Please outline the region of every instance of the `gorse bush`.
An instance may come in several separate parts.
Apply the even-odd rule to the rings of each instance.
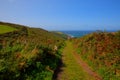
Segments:
[[[61,37],[53,34],[53,33],[40,29],[33,28],[29,28],[24,26],[15,24],[5,23],[2,22],[1,25],[5,25],[16,28],[18,30],[13,32],[5,33],[0,35],[0,80],[52,80],[52,77],[57,66],[61,58],[61,50],[64,46],[64,39]],[[57,46],[57,50],[54,50],[54,46]]]
[[[78,39],[73,39],[73,41],[78,52],[86,62],[88,62],[89,65],[102,76],[104,80],[119,80],[120,78],[120,31],[112,33],[102,32],[97,32],[90,34]]]

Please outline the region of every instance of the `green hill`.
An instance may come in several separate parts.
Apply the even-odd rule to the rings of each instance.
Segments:
[[[1,31],[6,30],[5,32],[0,32],[3,34],[0,34],[0,80],[38,80],[51,80],[55,70],[61,59],[61,49],[63,48],[64,44],[64,39],[60,36],[54,34],[54,33],[38,28],[32,28],[25,26],[16,24],[0,22],[0,29]]]
[[[67,39],[68,37],[68,35],[58,31],[50,31],[57,36],[61,36],[62,38]]]
[[[102,77],[105,80],[120,80],[120,31],[112,33],[102,32],[98,32],[87,35],[81,38],[79,38],[73,39],[74,45],[75,43],[75,48],[77,48],[77,51],[88,64],[92,67],[94,71],[98,72]]]
[[[16,29],[12,27],[4,25],[0,25],[0,34],[1,34],[9,32],[15,31]]]

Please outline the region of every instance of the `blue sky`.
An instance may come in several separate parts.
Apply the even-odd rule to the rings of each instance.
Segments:
[[[15,23],[26,25],[34,27],[38,27],[49,30],[120,30],[120,0],[0,0],[0,21],[10,22]]]

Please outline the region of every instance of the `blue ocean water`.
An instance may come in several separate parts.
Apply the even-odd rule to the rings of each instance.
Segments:
[[[59,31],[66,34],[72,37],[81,37],[88,34],[89,34],[97,31]],[[114,31],[106,31],[109,32],[116,32]]]
[[[61,31],[61,32],[66,34],[72,37],[81,37],[85,35],[89,34],[93,32],[96,32],[94,31]]]

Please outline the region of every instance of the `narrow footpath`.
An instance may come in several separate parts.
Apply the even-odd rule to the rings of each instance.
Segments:
[[[75,51],[71,42],[70,41],[66,41],[66,46],[63,51],[62,57],[63,65],[65,66],[61,67],[61,71],[57,76],[57,80],[102,80],[96,73],[92,71],[90,67],[83,61],[77,53],[75,53]]]

